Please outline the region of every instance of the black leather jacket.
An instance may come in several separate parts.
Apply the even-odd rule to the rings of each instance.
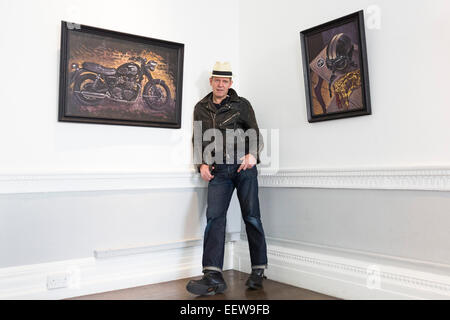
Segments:
[[[203,154],[205,148],[212,143],[215,147],[215,152],[210,152],[214,158],[216,152],[219,152],[218,157],[222,156],[223,163],[242,163],[239,159],[242,155],[238,154],[236,146],[238,142],[245,143],[245,154],[251,153],[257,159],[257,163],[260,163],[260,153],[264,146],[263,138],[259,130],[253,109],[249,101],[242,97],[238,96],[235,90],[230,88],[228,92],[228,96],[220,108],[218,109],[214,105],[212,99],[212,92],[210,93],[197,103],[194,109],[194,121],[201,121],[202,125],[202,138],[207,129],[220,129],[223,139],[223,146],[214,145],[215,137],[210,140],[202,139],[201,143],[194,143],[194,133],[192,139],[194,150],[194,162],[199,172],[201,163],[207,164],[211,166],[214,162],[213,159],[204,159]],[[249,129],[254,129],[256,133],[257,143],[250,144],[248,137],[244,134]],[[226,129],[233,129],[237,137],[228,142],[226,138]],[[231,150],[234,150],[234,159],[230,158]],[[200,151],[200,145],[202,146]]]

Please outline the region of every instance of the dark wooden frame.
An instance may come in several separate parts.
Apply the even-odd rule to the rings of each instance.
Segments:
[[[356,12],[300,32],[301,45],[303,65],[303,70],[306,94],[307,108],[307,114],[309,123],[314,122],[360,116],[371,114],[371,109],[369,83],[366,43],[365,36],[364,19],[363,10]],[[346,24],[356,20],[359,32],[360,58],[360,62],[362,89],[362,96],[364,107],[362,110],[354,110],[328,114],[313,115],[312,108],[312,97],[310,83],[310,69],[309,65],[310,57],[308,51],[306,37],[315,34],[320,33],[326,30]]]
[[[100,124],[139,126],[167,128],[181,128],[182,95],[183,73],[184,49],[184,44],[141,36],[83,25],[61,21],[61,43],[60,66],[59,101],[58,121]],[[175,102],[175,122],[150,121],[143,121],[124,119],[123,120],[106,118],[76,116],[66,115],[66,89],[69,84],[68,63],[68,32],[81,32],[110,37],[168,48],[177,50],[177,74],[175,86],[176,90],[176,94],[174,98]]]

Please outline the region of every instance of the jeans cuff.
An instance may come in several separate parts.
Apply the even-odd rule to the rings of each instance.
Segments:
[[[222,272],[222,269],[217,267],[211,266],[206,266],[204,267],[203,268],[203,273],[206,270],[208,270]]]
[[[265,265],[254,265],[253,264],[252,269],[267,269],[267,264]]]

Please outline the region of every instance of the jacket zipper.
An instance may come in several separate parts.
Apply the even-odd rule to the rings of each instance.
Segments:
[[[213,121],[213,129],[215,129],[215,117],[216,119],[217,112],[213,113],[209,108],[207,108],[210,113],[211,116]],[[240,112],[238,112],[227,118],[223,123],[222,121],[222,125],[226,123],[231,119],[235,117],[240,115]],[[230,105],[226,105],[227,109],[229,110],[231,109]],[[216,143],[216,140],[215,141]]]
[[[209,105],[207,105],[206,109],[208,110],[211,117],[213,121],[213,128],[215,128],[215,119],[216,113],[213,113],[211,109],[210,110]]]
[[[216,113],[212,113],[212,112],[210,109],[209,111],[212,117],[213,121],[213,128],[215,131],[215,123]],[[215,149],[217,149],[216,140],[217,139],[214,139],[214,143]],[[212,165],[209,165],[210,172],[212,169]]]
[[[222,122],[222,126],[223,125],[227,123],[232,119],[235,118],[235,117],[240,115],[240,112],[238,112],[234,114]]]

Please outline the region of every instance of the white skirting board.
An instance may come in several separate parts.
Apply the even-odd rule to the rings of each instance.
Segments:
[[[174,247],[168,244],[164,246],[156,245],[160,250],[150,250],[151,246],[124,249],[101,251],[105,254],[96,257],[20,266],[0,269],[0,299],[37,299],[41,300],[48,299],[61,299],[152,284],[202,275],[202,245],[196,241],[189,240],[185,246],[178,242]],[[68,275],[67,287],[54,289],[47,289],[48,278],[59,275]],[[229,241],[225,247],[224,271],[232,268],[232,245]]]
[[[201,275],[202,246],[197,238],[171,244],[97,251],[95,257],[12,267],[0,269],[0,299],[60,299],[152,284]],[[268,239],[268,268],[265,272],[269,279],[344,299],[450,299],[450,274],[445,266],[431,265],[427,268],[416,263],[401,260],[401,264],[382,256],[353,253],[344,254],[336,249],[329,248],[325,250],[311,246],[300,246],[285,240],[275,241]],[[251,269],[247,240],[236,240],[234,233],[226,244],[225,251],[224,271],[232,269],[248,273]],[[67,287],[55,289],[48,289],[46,281],[61,274],[68,275]],[[430,268],[435,268],[436,272],[430,272]]]
[[[268,268],[265,273],[269,279],[336,297],[344,299],[360,300],[369,299],[450,299],[450,274],[446,267],[440,267],[439,273],[426,272],[415,263],[408,263],[399,259],[393,259],[400,261],[402,265],[385,257],[373,255],[369,258],[364,254],[340,254],[339,250],[316,250],[311,247],[307,249],[292,245],[287,246],[288,241],[276,241],[275,245],[268,240]],[[250,268],[249,251],[247,240],[234,242],[234,269],[246,272]],[[436,268],[435,264],[431,267]]]

